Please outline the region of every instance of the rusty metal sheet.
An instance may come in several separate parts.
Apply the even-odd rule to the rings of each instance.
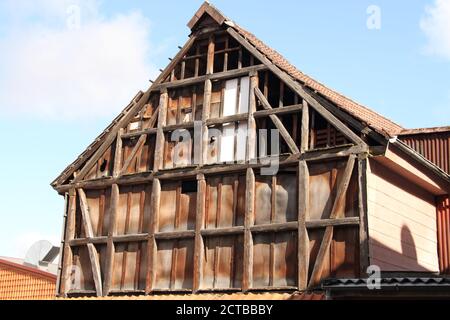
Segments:
[[[439,197],[437,200],[437,219],[438,243],[439,263],[440,271],[444,274],[450,274],[450,200],[449,195],[445,197]]]
[[[448,128],[445,130],[431,130],[417,131],[420,133],[400,136],[400,139],[412,148],[421,154],[430,161],[439,166],[441,169],[450,174],[450,129]]]

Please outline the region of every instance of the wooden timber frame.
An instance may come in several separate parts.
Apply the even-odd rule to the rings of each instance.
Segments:
[[[64,297],[81,295],[104,296],[133,293],[151,295],[169,291],[187,293],[214,292],[222,290],[202,287],[205,237],[231,236],[238,235],[243,237],[242,283],[240,288],[232,288],[221,291],[305,291],[314,289],[321,283],[323,268],[337,227],[358,227],[358,261],[359,275],[364,276],[369,263],[368,253],[366,175],[369,148],[367,142],[332,114],[315,96],[271,62],[231,27],[216,29],[194,32],[180,52],[171,62],[146,93],[139,96],[129,110],[108,133],[104,142],[77,173],[72,181],[57,186],[55,190],[66,195],[64,235],[62,241],[62,258],[58,280],[58,295]],[[257,120],[262,118],[270,119],[290,151],[288,155],[280,155],[280,168],[294,168],[297,173],[297,220],[292,222],[256,225],[254,220],[256,174],[265,165],[253,161],[252,152],[257,146]],[[201,156],[198,165],[183,168],[163,169],[165,133],[180,129],[193,129],[194,122],[167,126],[168,90],[194,85],[204,85],[201,134],[199,149]],[[254,287],[253,270],[253,243],[255,234],[279,232],[291,231],[297,233],[297,286]],[[204,229],[208,176],[237,174],[245,175],[245,214],[243,226],[212,229]],[[163,183],[185,179],[195,180],[197,185],[195,230],[161,232],[157,229]],[[157,247],[158,240],[188,240],[194,241],[192,290],[161,290],[156,287]],[[249,132],[246,142],[246,159],[245,163],[207,165],[208,127],[237,121],[247,122]],[[309,218],[310,176],[311,165],[334,160],[345,161],[345,169],[336,189],[336,195],[329,218],[313,220]],[[151,212],[146,233],[118,235],[116,229],[120,193],[122,188],[137,185],[150,185],[152,190],[150,202]],[[145,243],[146,257],[145,287],[132,290],[113,290],[112,285],[114,259],[118,244]],[[212,83],[240,77],[250,77],[250,100],[248,113],[212,119],[210,114]],[[110,189],[109,222],[107,235],[95,236],[86,191]],[[316,149],[310,144],[312,128],[311,118],[313,113],[321,116],[344,135],[349,144],[321,149]],[[218,33],[227,35],[239,44],[239,58],[245,48],[252,56],[252,65],[244,67],[240,61],[237,69],[229,70],[225,67],[229,58],[228,53],[232,51],[228,46],[219,52],[224,54],[224,70],[214,73],[214,63],[218,53],[215,47],[215,37]],[[279,106],[271,106],[267,92],[260,91],[259,82],[262,73],[271,73],[280,79],[280,92],[289,88],[301,99],[301,103],[284,106],[281,100]],[[73,289],[74,250],[82,247],[87,249],[94,286],[93,290]],[[159,105],[151,119],[157,126],[125,134],[124,128],[147,103],[151,95],[159,94]],[[155,136],[154,163],[152,170],[143,173],[127,174],[127,170],[134,161],[149,136]],[[189,59],[196,59],[194,76],[185,80],[187,53],[194,43],[200,39],[207,40],[206,65],[206,74],[199,75],[199,53]],[[84,179],[92,167],[114,143],[113,174],[99,179]],[[342,203],[347,193],[350,181],[355,172],[357,177],[358,217],[342,217]],[[300,131],[300,144],[295,141],[281,119],[282,116],[301,112]],[[318,229],[324,230],[315,262],[310,263],[310,231]],[[122,153],[123,139],[138,139],[127,158]],[[77,238],[75,229],[78,211],[80,215],[85,237]],[[181,79],[175,79],[174,69],[177,64],[181,64]],[[99,245],[106,247],[105,261],[100,261]]]

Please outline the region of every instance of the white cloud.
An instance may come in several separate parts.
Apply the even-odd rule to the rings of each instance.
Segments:
[[[434,4],[425,8],[426,12],[420,23],[420,27],[427,37],[428,39],[428,43],[425,49],[426,53],[450,59],[450,0],[435,0]]]
[[[149,62],[150,49],[149,40],[150,22],[139,11],[110,18],[103,18],[98,12],[98,2],[94,0],[64,1],[58,0],[35,0],[13,1],[7,0],[4,7],[14,11],[20,22],[9,29],[5,37],[0,40],[0,51],[2,55],[0,62],[0,112],[4,115],[26,115],[34,117],[81,119],[117,114],[134,96],[138,90],[145,90],[148,86],[148,80],[155,76],[155,70]],[[81,16],[79,28],[70,28],[77,19],[73,10],[68,10],[73,3],[79,5]]]

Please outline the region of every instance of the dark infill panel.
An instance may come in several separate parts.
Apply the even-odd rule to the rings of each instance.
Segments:
[[[131,187],[121,187],[120,190],[119,203],[116,221],[116,235],[135,234],[139,234],[149,231],[149,223],[151,212],[151,196],[152,188],[151,183],[147,185],[139,185]]]
[[[158,220],[158,228],[159,232],[186,231],[195,229],[197,192],[196,191],[196,182],[178,182],[176,183],[163,183],[162,187],[160,204],[160,208]]]
[[[71,283],[69,289],[78,291],[80,290],[84,291],[88,291],[95,290],[95,287],[89,255],[88,249],[85,245],[81,247],[76,247],[72,248],[73,252],[73,262],[71,275],[70,279]]]
[[[339,162],[331,162],[320,164],[311,164],[309,167],[310,175],[309,182],[310,198],[309,207],[309,218],[312,220],[328,219],[330,217],[332,208],[336,199],[337,187],[343,175],[346,163],[341,161]],[[358,216],[358,194],[357,177],[356,170],[354,170],[345,199],[339,206],[339,217],[354,217]]]
[[[98,237],[103,236],[107,236],[109,228],[110,220],[110,208],[111,190],[110,189],[106,190],[92,190],[86,191],[86,196],[89,209],[91,223],[94,236]]]
[[[353,278],[359,276],[359,229],[354,227],[334,227],[333,238],[329,250],[326,254],[324,260],[325,261],[321,277],[322,280],[330,277]],[[310,246],[310,254],[309,277],[311,275],[323,237],[324,229],[309,230]]]
[[[194,240],[176,240],[174,241],[158,241],[157,246],[156,277],[155,290],[162,290],[175,291],[178,290],[188,290],[193,288],[193,266]]]
[[[202,289],[240,289],[242,285],[244,240],[242,236],[228,236],[226,237],[213,237],[204,239],[205,245],[205,251],[203,265],[203,272]]]
[[[211,177],[207,179],[206,209],[205,222],[205,228],[208,229],[224,228],[236,226],[243,226],[245,213],[245,189],[246,183],[245,176],[239,175],[223,177]]]
[[[146,283],[147,261],[147,243],[130,243],[128,244],[115,244],[115,248],[112,283],[112,290],[117,291],[132,291],[145,290]]]
[[[297,287],[297,232],[286,232],[288,233],[268,234],[259,234],[254,236],[253,269],[253,288],[279,287]]]

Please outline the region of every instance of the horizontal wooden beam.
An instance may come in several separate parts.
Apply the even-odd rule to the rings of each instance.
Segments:
[[[155,233],[154,237],[155,237],[156,240],[169,240],[184,239],[195,238],[195,231],[175,231],[171,232],[161,232]]]
[[[298,228],[298,222],[288,222],[290,223],[272,224],[258,225],[250,227],[250,229],[252,233],[272,233],[279,232],[296,231]]]
[[[193,85],[202,84],[207,80],[216,81],[246,76],[253,72],[263,71],[267,69],[267,67],[263,65],[254,66],[222,72],[217,73],[209,74],[202,76],[169,82],[155,85],[152,89],[154,91],[159,91],[162,89],[172,89],[187,86]]]
[[[137,131],[123,134],[121,136],[122,139],[130,139],[139,137],[143,135],[156,135],[158,130],[157,128],[151,128],[153,129],[149,129],[141,130]]]
[[[227,116],[225,117],[212,119],[208,119],[206,122],[206,125],[209,126],[219,125],[227,123],[232,123],[237,122],[244,121],[248,120],[248,114],[239,114],[237,115]]]
[[[244,234],[245,229],[243,228],[245,227],[230,227],[232,228],[213,229],[205,230],[201,230],[201,235],[203,236],[210,237],[229,236],[241,234]]]
[[[298,104],[299,105],[285,106],[287,107],[274,108],[270,110],[265,110],[257,111],[253,114],[255,118],[260,118],[267,117],[273,115],[285,115],[294,113],[302,111],[303,107],[302,105]]]
[[[332,219],[328,219],[311,221],[307,221],[306,224],[307,229],[317,229],[329,227],[331,226],[336,227],[355,226],[359,226],[360,222],[360,218],[358,217],[349,217],[351,218]]]
[[[156,178],[163,180],[186,179],[194,179],[199,174],[211,175],[218,174],[228,174],[245,171],[249,168],[258,169],[266,166],[264,159],[258,159],[258,163],[254,164],[253,163],[217,165],[211,166],[194,166],[186,168],[177,168],[168,170],[164,170],[157,173],[151,172],[153,171],[124,176],[115,178],[111,177],[85,181],[75,184],[64,185],[56,188],[57,191],[61,193],[68,192],[71,188],[96,189],[102,189],[110,187],[114,184],[123,185],[144,184],[152,181]],[[280,156],[280,167],[295,165],[300,160],[304,160],[308,162],[314,162],[345,158],[352,154],[358,155],[365,153],[363,148],[359,146],[349,145],[334,147],[308,151],[301,155],[285,155]]]

